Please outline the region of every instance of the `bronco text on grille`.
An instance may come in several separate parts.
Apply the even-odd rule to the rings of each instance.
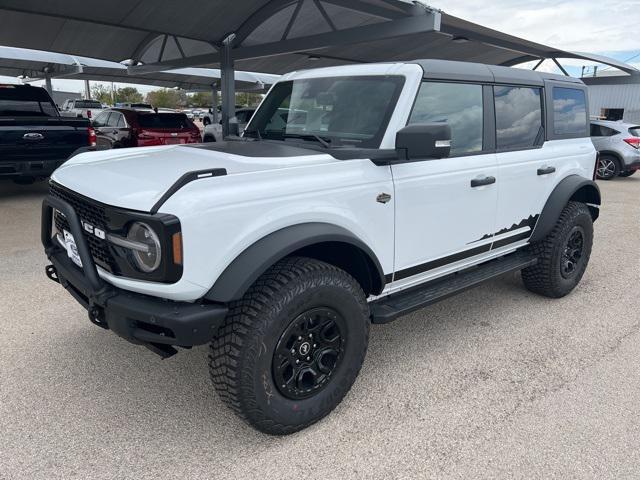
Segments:
[[[74,209],[84,225],[88,224],[107,233],[107,219],[104,207],[98,203],[60,186],[51,181],[49,191],[52,196],[59,198],[69,203]],[[83,229],[84,235],[88,242],[91,254],[96,264],[111,273],[118,274],[118,268],[108,242],[104,239],[90,233]],[[65,217],[61,213],[56,211],[54,217],[56,229],[60,232],[64,230],[70,231],[69,225]]]

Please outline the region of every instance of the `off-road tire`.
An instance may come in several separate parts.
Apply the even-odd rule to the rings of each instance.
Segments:
[[[620,173],[619,176],[624,178],[629,177],[635,174],[637,170],[633,170],[629,171],[625,171]]]
[[[620,163],[618,159],[612,156],[608,155],[602,155],[599,157],[598,164],[596,170],[596,175],[598,179],[605,180],[611,180],[615,178],[620,175],[621,169]],[[602,175],[601,173],[603,162],[607,162],[608,165],[611,165],[612,170],[610,170],[608,174]]]
[[[222,327],[210,346],[209,365],[210,377],[220,397],[238,416],[257,429],[265,433],[277,435],[289,434],[305,428],[321,419],[333,410],[348,392],[360,371],[367,350],[370,320],[365,294],[357,281],[344,271],[324,262],[304,257],[289,257],[277,263],[258,279],[241,300],[233,303]],[[295,318],[315,307],[332,308],[341,315],[346,325],[345,344],[342,356],[323,388],[308,398],[292,399],[282,394],[274,380],[274,353],[283,332],[292,325]]]
[[[593,240],[593,221],[589,209],[585,204],[571,201],[563,210],[556,224],[550,234],[544,239],[531,245],[531,249],[538,259],[538,264],[522,270],[522,278],[526,288],[535,293],[552,298],[561,298],[570,293],[579,283],[587,267],[591,252]],[[562,264],[566,246],[571,234],[575,231],[575,227],[581,228],[583,239],[582,255],[577,263],[573,274],[567,278],[562,273]]]

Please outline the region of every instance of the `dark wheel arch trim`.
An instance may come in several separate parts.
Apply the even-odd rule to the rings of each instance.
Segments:
[[[551,231],[558,220],[564,208],[570,200],[579,201],[588,205],[594,222],[599,217],[599,210],[596,206],[601,205],[601,196],[599,188],[595,182],[577,175],[571,175],[562,180],[552,192],[547,201],[530,239],[531,243],[539,241],[546,237]]]
[[[623,171],[624,169],[624,162],[620,155],[616,152],[614,151],[605,150],[597,152],[599,153],[599,158],[603,157],[604,156],[608,156],[612,157],[616,160],[618,161],[619,166]]]
[[[254,282],[275,263],[297,251],[319,244],[334,243],[341,243],[358,248],[365,254],[376,270],[370,274],[378,278],[373,278],[373,294],[379,294],[385,287],[385,277],[381,264],[373,251],[354,234],[343,228],[335,225],[323,223],[305,223],[284,228],[268,235],[246,249],[228,265],[212,287],[204,297],[206,300],[225,303],[235,300],[239,300]]]

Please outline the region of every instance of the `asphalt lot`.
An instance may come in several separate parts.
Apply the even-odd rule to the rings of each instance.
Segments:
[[[305,431],[285,438],[266,437],[243,424],[221,404],[209,383],[205,347],[185,351],[166,361],[90,324],[84,311],[62,288],[44,277],[45,258],[39,243],[40,202],[47,184],[23,187],[0,181],[0,479],[109,479],[398,478],[619,479],[640,477],[640,255],[640,175],[601,183],[605,204],[596,228],[593,258],[581,285],[569,298],[552,301],[526,292],[516,274],[502,278],[387,325],[373,327],[369,353],[361,375],[347,398],[331,416]]]

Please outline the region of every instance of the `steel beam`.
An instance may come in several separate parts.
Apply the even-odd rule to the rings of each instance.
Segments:
[[[439,31],[441,22],[441,12],[431,11],[420,15],[368,25],[281,41],[251,46],[233,48],[233,57],[235,61],[267,57],[346,45],[364,42],[370,42],[401,37],[414,34]],[[182,59],[171,60],[164,62],[129,67],[129,71],[133,73],[151,73],[170,69],[201,65],[222,63],[222,51],[215,53],[199,55]]]
[[[45,79],[45,87],[47,91],[51,97],[53,95],[52,80],[51,76],[49,73],[45,73],[44,75]]]
[[[234,59],[232,53],[232,46],[233,36],[229,36],[223,43],[221,47],[221,69],[222,117],[222,127],[223,137],[233,134],[237,134],[237,124],[235,116],[235,82]],[[234,123],[236,128],[233,127]]]
[[[212,88],[212,121],[215,125],[219,122],[218,113],[218,88],[216,84],[214,84]]]

